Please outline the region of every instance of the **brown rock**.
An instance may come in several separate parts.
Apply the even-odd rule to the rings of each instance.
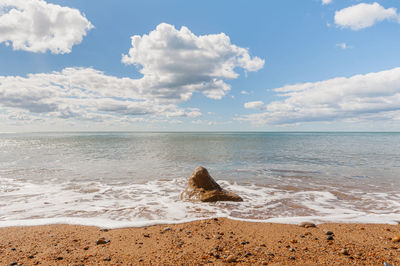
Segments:
[[[186,190],[182,194],[182,198],[186,198],[192,200],[196,200],[204,202],[229,201],[243,201],[241,197],[231,192],[222,189],[210,175],[205,167],[198,166],[193,172],[190,177],[188,182],[188,186]]]
[[[303,222],[298,225],[301,227],[308,228],[315,227],[317,226],[313,223],[309,222]]]
[[[237,260],[235,256],[231,255],[227,257],[226,261],[229,263],[236,262],[236,260]]]
[[[110,240],[106,239],[103,237],[96,241],[96,244],[99,245],[106,244],[110,242]]]
[[[400,236],[397,236],[392,238],[392,242],[397,243],[395,242],[400,242]]]

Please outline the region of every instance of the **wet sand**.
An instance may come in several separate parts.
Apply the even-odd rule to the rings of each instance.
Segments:
[[[400,235],[400,225],[348,224],[321,224],[314,228],[305,228],[295,225],[244,222],[220,218],[173,225],[160,225],[141,228],[131,228],[106,230],[95,227],[68,225],[55,225],[0,228],[0,265],[36,265],[131,265],[177,265],[210,264],[275,265],[319,265],[323,264],[334,265],[382,265],[386,262],[395,265],[400,265],[400,242],[393,242],[392,238]],[[327,234],[327,230],[332,232],[332,235]]]

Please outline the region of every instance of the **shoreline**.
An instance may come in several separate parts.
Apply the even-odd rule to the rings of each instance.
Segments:
[[[305,228],[297,225],[241,221],[225,218],[214,218],[176,224],[169,224],[113,229],[101,229],[95,226],[69,225],[62,224],[31,226],[0,227],[0,264],[5,265],[13,263],[27,265],[38,264],[42,265],[55,264],[59,265],[128,264],[215,264],[219,265],[230,262],[246,265],[250,264],[263,265],[307,264],[311,265],[322,264],[337,265],[342,264],[381,265],[385,262],[395,265],[400,265],[400,242],[393,242],[392,238],[400,235],[400,225],[382,224],[324,223],[312,228]]]

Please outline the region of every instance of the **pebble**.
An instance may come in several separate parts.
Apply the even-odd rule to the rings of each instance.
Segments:
[[[295,249],[294,248],[290,248],[289,251],[291,252],[295,252]]]
[[[396,243],[399,242],[400,242],[400,236],[396,236],[392,238],[392,242]]]
[[[100,231],[107,232],[110,230],[106,228],[101,228]]]
[[[303,222],[299,224],[300,227],[309,228],[315,227],[317,226],[313,223],[309,222]]]
[[[294,240],[290,240],[290,243],[297,243],[297,240],[293,239]]]
[[[324,230],[324,234],[327,235],[334,235],[334,233],[333,232],[328,230]]]
[[[349,254],[349,253],[347,249],[343,249],[339,252],[342,254],[348,256]]]
[[[163,230],[163,232],[166,232],[171,230],[171,228],[169,227],[165,227]]]
[[[150,238],[150,236],[151,235],[147,234],[142,235],[147,238]]]
[[[85,249],[83,250],[88,250],[90,248],[87,246],[83,248]]]
[[[106,239],[103,237],[98,240],[96,242],[97,245],[104,244],[106,244],[110,242],[110,240]]]
[[[387,262],[384,262],[384,266],[391,266],[393,265]]]
[[[57,260],[63,260],[63,258],[64,257],[60,256],[55,259]]]
[[[32,255],[28,256],[29,259],[33,259],[34,257],[34,255]]]
[[[179,242],[178,245],[181,246],[185,243],[183,242]]]
[[[247,241],[244,241],[240,243],[243,245],[245,245],[251,243]]]
[[[247,252],[245,255],[245,257],[248,257],[252,255],[252,253],[251,252]]]
[[[236,262],[237,259],[236,258],[234,255],[229,255],[231,256],[228,256],[226,260],[228,263],[235,262]]]
[[[105,258],[104,257],[103,261],[111,261],[111,258],[109,257]]]
[[[292,257],[289,257],[290,260],[295,260],[297,258],[290,256]]]
[[[327,240],[334,240],[334,237],[332,235],[328,235],[327,238]]]

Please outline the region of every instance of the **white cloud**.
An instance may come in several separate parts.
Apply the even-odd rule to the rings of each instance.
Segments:
[[[197,117],[202,115],[199,109],[195,108],[183,109],[172,103],[161,103],[153,98],[148,98],[146,94],[142,94],[136,85],[137,80],[128,78],[120,78],[106,75],[102,72],[89,68],[67,68],[59,72],[30,74],[26,77],[16,76],[0,76],[0,107],[13,113],[22,111],[42,115],[43,117],[72,118],[83,120],[92,120],[97,121],[106,117],[137,116],[189,117]]]
[[[322,3],[323,5],[330,4],[334,1],[332,0],[322,0]]]
[[[264,107],[264,102],[260,101],[254,101],[252,102],[246,102],[244,105],[245,108],[248,109],[263,109]]]
[[[399,115],[400,111],[400,67],[388,70],[379,72],[353,76],[349,78],[340,77],[319,82],[290,85],[275,89],[279,96],[286,98],[282,100],[271,102],[265,106],[265,112],[252,114],[237,118],[237,120],[247,121],[257,124],[294,124],[303,122],[326,121],[353,121],[375,119],[390,119]]]
[[[153,31],[142,36],[136,35],[131,37],[132,47],[127,55],[123,55],[122,62],[126,64],[131,64],[139,67],[144,77],[137,81],[139,87],[160,100],[172,101],[189,100],[194,92],[200,92],[209,98],[220,99],[230,90],[230,86],[224,81],[237,78],[239,74],[234,71],[237,66],[247,71],[257,71],[263,67],[265,61],[257,57],[251,57],[247,49],[231,44],[229,37],[223,33],[197,36],[184,26],[179,31],[172,25],[162,23]]]
[[[385,20],[397,20],[400,24],[400,16],[397,12],[396,8],[388,8],[386,9],[378,3],[374,2],[373,4],[362,3],[349,7],[343,9],[336,12],[334,18],[336,25],[345,28],[349,28],[353,30],[358,30],[372,26],[376,23]]]
[[[92,68],[66,68],[59,72],[30,74],[26,77],[16,76],[0,76],[0,108],[5,109],[11,113],[24,111],[46,119],[50,117],[61,119],[73,119],[99,121],[106,119],[117,119],[135,116],[160,117],[167,119],[174,117],[183,117],[194,118],[203,115],[198,108],[182,108],[178,106],[181,102],[189,100],[194,93],[201,93],[210,98],[217,99],[222,98],[231,87],[224,80],[236,78],[238,74],[234,72],[234,68],[241,67],[248,71],[255,71],[263,67],[264,61],[257,57],[251,58],[247,49],[236,46],[230,43],[229,37],[224,34],[197,36],[184,27],[179,31],[169,24],[161,24],[148,35],[131,37],[133,46],[130,50],[128,55],[123,55],[123,62],[141,67],[142,78],[134,79],[126,77],[120,78],[108,75]]]
[[[338,47],[339,47],[344,50],[353,48],[353,46],[350,46],[345,43],[339,43],[335,45]]]
[[[241,93],[243,95],[249,95],[249,92],[248,92],[244,90],[242,90]]]
[[[43,0],[0,0],[0,43],[4,43],[8,46],[11,44],[14,50],[23,50],[33,52],[45,52],[48,50],[55,54],[69,53],[74,45],[81,43],[82,39],[93,26],[79,10],[48,3]]]

